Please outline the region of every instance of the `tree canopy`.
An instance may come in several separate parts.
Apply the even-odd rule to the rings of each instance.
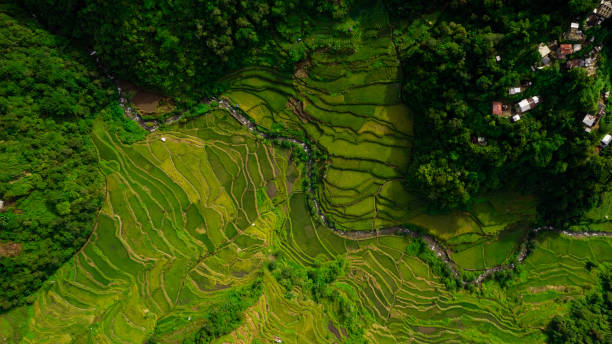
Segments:
[[[103,181],[97,165],[96,151],[88,136],[94,116],[101,104],[108,101],[107,87],[99,80],[95,71],[70,47],[67,40],[47,33],[13,6],[0,5],[0,133],[0,196],[5,206],[0,213],[0,244],[14,244],[22,249],[16,256],[0,255],[0,312],[27,300],[27,296],[40,287],[46,278],[85,243],[92,229],[94,219],[103,199]]]
[[[612,276],[608,268],[604,268],[599,277],[599,285],[586,296],[572,302],[569,313],[564,316],[556,316],[547,327],[546,332],[550,344],[607,343],[612,342],[612,293],[611,282]]]
[[[240,1],[236,0],[210,1],[171,0],[138,2],[130,1],[88,1],[82,0],[58,1],[19,0],[51,28],[94,48],[112,70],[120,76],[144,86],[152,87],[173,95],[201,96],[201,91],[211,87],[220,76],[239,67],[250,64],[293,67],[291,53],[280,48],[276,40],[297,41],[309,27],[309,17],[318,15],[343,16],[352,1],[300,0],[279,1],[267,0]]]
[[[597,6],[596,2],[558,2],[554,7],[548,2],[519,1],[503,2],[474,0],[470,1],[450,1],[435,23],[417,19],[401,26],[396,35],[396,45],[402,60],[404,76],[403,97],[406,103],[416,110],[414,155],[407,182],[440,208],[461,209],[467,207],[475,196],[481,193],[511,188],[536,193],[541,197],[541,212],[549,223],[560,223],[578,216],[597,203],[602,192],[610,188],[612,162],[605,153],[600,156],[596,148],[607,126],[605,119],[599,133],[586,133],[581,122],[585,114],[596,111],[602,92],[610,87],[609,66],[605,58],[609,50],[605,44],[598,74],[592,78],[581,68],[567,70],[558,60],[549,68],[531,71],[531,67],[540,60],[537,44],[559,38],[574,18]],[[500,100],[513,107],[520,99],[538,95],[543,102],[516,123],[491,113],[491,101]],[[387,1],[398,18],[414,17],[421,11],[433,10],[427,3]],[[587,31],[595,40],[594,45],[609,41],[608,28]],[[507,89],[528,83],[532,85],[518,95],[510,96]],[[485,138],[487,145],[476,144],[477,137]]]

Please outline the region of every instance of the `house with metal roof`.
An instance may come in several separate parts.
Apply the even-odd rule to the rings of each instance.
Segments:
[[[522,113],[524,113],[531,110],[536,107],[539,102],[540,104],[540,98],[539,96],[535,96],[533,97],[527,98],[522,100],[518,103],[516,104],[516,108],[517,112]]]

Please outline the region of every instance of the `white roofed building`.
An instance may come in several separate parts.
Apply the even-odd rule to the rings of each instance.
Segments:
[[[583,124],[590,128],[594,126],[597,120],[597,117],[590,114],[587,114],[584,118],[582,122],[583,122]]]
[[[544,57],[550,54],[551,51],[549,47],[544,43],[540,43],[539,47],[538,48],[538,52],[540,53],[541,57]]]
[[[600,4],[600,7],[598,8],[596,13],[600,16],[607,19],[611,17],[612,15],[612,1],[608,0],[602,0]]]
[[[509,89],[509,95],[514,95],[522,92],[522,89],[519,87],[513,87]]]
[[[605,147],[610,144],[610,143],[612,140],[612,136],[609,134],[607,134],[602,138],[601,143],[603,147]]]
[[[520,113],[524,113],[531,110],[536,107],[536,105],[540,102],[540,98],[539,96],[535,96],[533,97],[524,99],[519,102],[516,106],[516,110]]]

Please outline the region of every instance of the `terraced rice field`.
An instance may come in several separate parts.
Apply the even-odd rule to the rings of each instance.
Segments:
[[[93,136],[107,182],[107,199],[100,213],[94,234],[84,248],[37,293],[31,306],[19,308],[0,316],[0,343],[142,343],[154,334],[159,343],[176,343],[197,330],[203,324],[202,313],[232,288],[247,284],[263,275],[264,293],[255,305],[246,311],[241,327],[216,341],[234,343],[268,342],[277,335],[287,343],[333,343],[342,341],[345,330],[335,322],[331,312],[297,289],[293,298],[286,298],[284,290],[265,267],[273,252],[280,251],[289,259],[305,266],[344,255],[349,264],[348,272],[335,283],[353,294],[367,314],[363,323],[366,339],[373,343],[415,342],[432,343],[496,342],[501,343],[541,342],[543,337],[540,331],[555,311],[562,311],[567,305],[561,302],[582,293],[584,288],[594,282],[594,274],[583,269],[587,259],[597,263],[610,258],[611,239],[570,239],[563,237],[544,237],[526,262],[524,275],[507,293],[485,283],[481,295],[447,291],[425,263],[404,253],[410,238],[391,236],[365,240],[348,240],[315,223],[307,210],[299,167],[289,160],[290,151],[265,144],[244,129],[227,112],[218,110],[180,127],[149,135],[145,141],[128,146],[121,143],[98,122]]]
[[[586,230],[597,231],[612,232],[612,192],[608,192],[603,195],[603,199],[601,205],[589,211],[586,215],[584,220],[579,224],[573,227],[577,230]]]
[[[309,264],[316,258],[344,255],[350,263],[349,273],[339,283],[345,283],[353,289],[374,320],[366,333],[367,339],[373,343],[417,342],[422,343],[532,343],[541,342],[545,339],[540,331],[554,315],[567,309],[566,301],[583,293],[583,288],[595,283],[597,272],[589,272],[583,268],[588,260],[598,263],[607,263],[611,261],[612,240],[608,238],[584,239],[575,239],[547,234],[538,242],[532,256],[526,260],[520,281],[505,292],[490,282],[485,283],[479,295],[466,292],[450,293],[432,274],[428,266],[416,258],[405,254],[405,249],[411,239],[391,236],[359,241],[347,240],[339,237],[309,221],[288,227],[282,242],[283,251],[302,264]],[[298,207],[302,197],[298,195],[294,196],[291,218],[302,219],[302,211]]]
[[[241,327],[215,341],[219,343],[270,343],[277,335],[286,343],[339,343],[346,335],[332,311],[296,288],[291,299],[265,266],[277,251],[295,263],[306,266],[344,256],[349,270],[334,284],[354,297],[366,314],[361,322],[370,343],[537,343],[545,340],[541,330],[554,315],[567,310],[569,300],[584,293],[584,289],[595,283],[596,272],[584,269],[586,262],[611,263],[612,238],[576,239],[548,234],[542,235],[531,255],[525,260],[520,278],[505,291],[487,281],[478,292],[449,292],[424,262],[405,253],[409,237],[387,236],[364,240],[348,240],[322,226],[309,215],[300,164],[290,161],[291,151],[264,143],[222,110],[215,110],[193,121],[149,135],[145,141],[125,146],[99,122],[92,135],[107,184],[107,196],[90,241],[35,294],[31,304],[0,315],[0,343],[142,343],[154,336],[159,343],[178,343],[202,327],[204,312],[231,290],[263,277],[264,293],[245,313]],[[303,42],[313,46],[327,40],[357,48],[345,54],[318,49],[292,76],[261,68],[244,69],[226,78],[232,87],[225,95],[264,128],[284,127],[289,132],[299,132],[328,153],[327,169],[317,194],[324,212],[340,229],[369,230],[407,223],[423,227],[448,244],[459,267],[479,270],[508,261],[535,215],[535,197],[506,193],[482,196],[465,212],[430,214],[424,201],[404,187],[402,178],[409,163],[412,144],[412,113],[399,100],[399,68],[387,19],[378,8],[359,14],[359,34],[347,42],[330,36],[326,26]]]
[[[357,34],[351,38],[338,38],[333,29],[321,24],[320,30],[311,37],[306,37],[303,44],[315,47],[331,41],[343,48],[343,53],[333,49],[318,49],[304,62],[299,64],[297,72],[293,75],[281,74],[270,69],[252,68],[242,70],[225,78],[231,89],[224,95],[251,117],[257,124],[266,128],[285,128],[290,132],[301,132],[328,154],[328,160],[318,196],[323,211],[337,228],[349,230],[371,230],[409,223],[425,228],[440,238],[445,239],[468,233],[484,236],[498,232],[520,219],[528,222],[535,214],[536,198],[507,193],[490,195],[481,200],[468,212],[454,212],[446,214],[432,214],[428,212],[427,203],[417,195],[406,188],[404,180],[410,159],[413,142],[412,131],[413,113],[400,100],[400,65],[394,49],[389,21],[383,9],[375,6],[359,15]]]
[[[276,124],[302,132],[329,153],[329,164],[320,197],[324,210],[331,220],[341,227],[365,230],[397,224],[415,209],[422,209],[423,205],[421,201],[404,192],[401,179],[408,166],[412,141],[412,115],[402,103],[400,97],[399,64],[393,49],[389,27],[379,25],[387,22],[382,13],[372,12],[370,16],[362,18],[363,32],[357,45],[365,47],[351,54],[343,54],[321,51],[315,52],[295,75],[279,75],[270,70],[248,69],[228,78],[232,88],[226,95],[249,114],[258,124],[269,128]],[[331,28],[321,28],[321,32],[304,41],[306,45],[332,38],[324,33]]]
[[[116,137],[99,125],[93,135],[107,183],[107,199],[100,213],[94,234],[84,248],[49,281],[28,310],[27,332],[22,340],[28,343],[62,343],[90,341],[97,343],[142,342],[151,335],[156,327],[158,333],[170,332],[177,328],[196,329],[201,321],[197,316],[229,288],[250,282],[262,269],[272,232],[282,224],[282,216],[271,211],[265,192],[266,186],[275,185],[277,197],[286,198],[287,152],[279,151],[256,141],[222,111],[192,122],[186,128],[148,136],[147,141],[128,146],[119,143]]]

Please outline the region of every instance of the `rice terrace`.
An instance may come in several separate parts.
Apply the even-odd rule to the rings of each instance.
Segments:
[[[499,1],[298,0],[117,2],[0,0],[0,343],[610,343],[612,339],[612,142],[612,121],[606,113],[611,89],[610,32],[612,4],[609,0]]]

